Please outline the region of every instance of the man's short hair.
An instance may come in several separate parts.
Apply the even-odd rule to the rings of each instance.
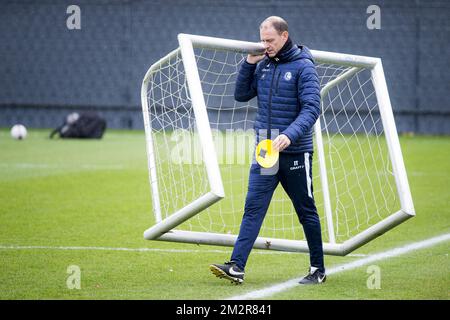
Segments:
[[[288,31],[288,25],[286,21],[282,18],[278,16],[271,16],[267,18],[261,23],[260,28],[261,29],[264,23],[269,22],[278,33],[279,34],[283,33],[284,31]]]

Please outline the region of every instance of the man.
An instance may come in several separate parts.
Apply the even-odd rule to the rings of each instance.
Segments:
[[[324,264],[320,222],[313,196],[312,177],[312,155],[313,151],[312,128],[320,113],[320,87],[317,72],[310,51],[304,46],[294,45],[289,37],[287,22],[279,17],[272,16],[263,21],[260,27],[260,38],[265,47],[265,54],[248,56],[241,66],[236,82],[235,100],[245,102],[258,96],[258,110],[254,125],[258,142],[262,140],[262,132],[267,132],[270,139],[270,132],[275,131],[280,133],[273,141],[273,148],[279,151],[278,170],[275,174],[261,174],[261,166],[257,163],[253,163],[250,170],[248,191],[240,231],[230,261],[223,265],[214,264],[209,267],[217,277],[228,279],[237,284],[242,283],[244,279],[244,269],[270,203],[274,191],[280,182],[293,204],[304,230],[310,253],[310,271],[299,283],[304,284],[316,284],[324,282],[326,278]]]

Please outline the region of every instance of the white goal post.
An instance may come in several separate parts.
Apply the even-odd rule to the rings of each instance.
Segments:
[[[184,34],[178,34],[179,47],[152,65],[145,75],[141,89],[141,98],[145,132],[154,221],[152,226],[144,232],[144,239],[212,245],[233,246],[236,240],[244,204],[249,166],[254,148],[251,130],[256,109],[255,99],[247,103],[238,103],[233,98],[234,85],[239,66],[248,53],[256,53],[264,50],[262,44],[250,42]],[[322,113],[314,128],[314,194],[322,224],[325,255],[346,255],[416,214],[413,204],[381,60],[377,58],[311,50],[319,73],[321,87]],[[260,234],[253,248],[300,252],[309,252],[292,204],[278,187]]]

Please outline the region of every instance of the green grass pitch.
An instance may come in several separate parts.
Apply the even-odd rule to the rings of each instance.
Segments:
[[[31,130],[26,141],[16,141],[10,138],[8,130],[0,130],[0,299],[222,299],[259,289],[304,275],[308,267],[308,256],[304,254],[272,253],[256,250],[252,252],[246,270],[246,282],[239,287],[215,278],[207,268],[210,263],[227,261],[231,248],[181,244],[144,240],[141,233],[153,223],[144,136],[142,131],[108,131],[102,141],[67,141],[47,139],[48,130]],[[449,241],[438,245],[374,263],[381,269],[381,289],[368,289],[366,284],[368,279],[367,266],[331,275],[324,285],[311,287],[296,287],[266,298],[278,299],[449,299],[450,278]],[[450,137],[400,137],[401,144],[417,216],[354,252],[356,254],[372,254],[450,232]],[[81,289],[69,289],[67,285],[69,274],[66,269],[73,265],[80,267]],[[353,255],[345,257],[325,257],[328,268],[356,260],[362,257]],[[150,248],[146,251],[126,251],[117,248]]]

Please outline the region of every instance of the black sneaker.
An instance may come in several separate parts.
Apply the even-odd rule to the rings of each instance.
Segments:
[[[326,280],[326,274],[319,271],[318,268],[314,267],[310,267],[309,273],[299,281],[299,284],[307,285],[314,284],[320,284],[325,282]]]
[[[237,284],[241,284],[244,280],[244,271],[239,268],[233,261],[229,261],[231,262],[225,262],[225,264],[224,265],[218,264],[214,264],[210,265],[210,269],[215,276],[217,277],[226,279],[231,281],[232,283]]]

